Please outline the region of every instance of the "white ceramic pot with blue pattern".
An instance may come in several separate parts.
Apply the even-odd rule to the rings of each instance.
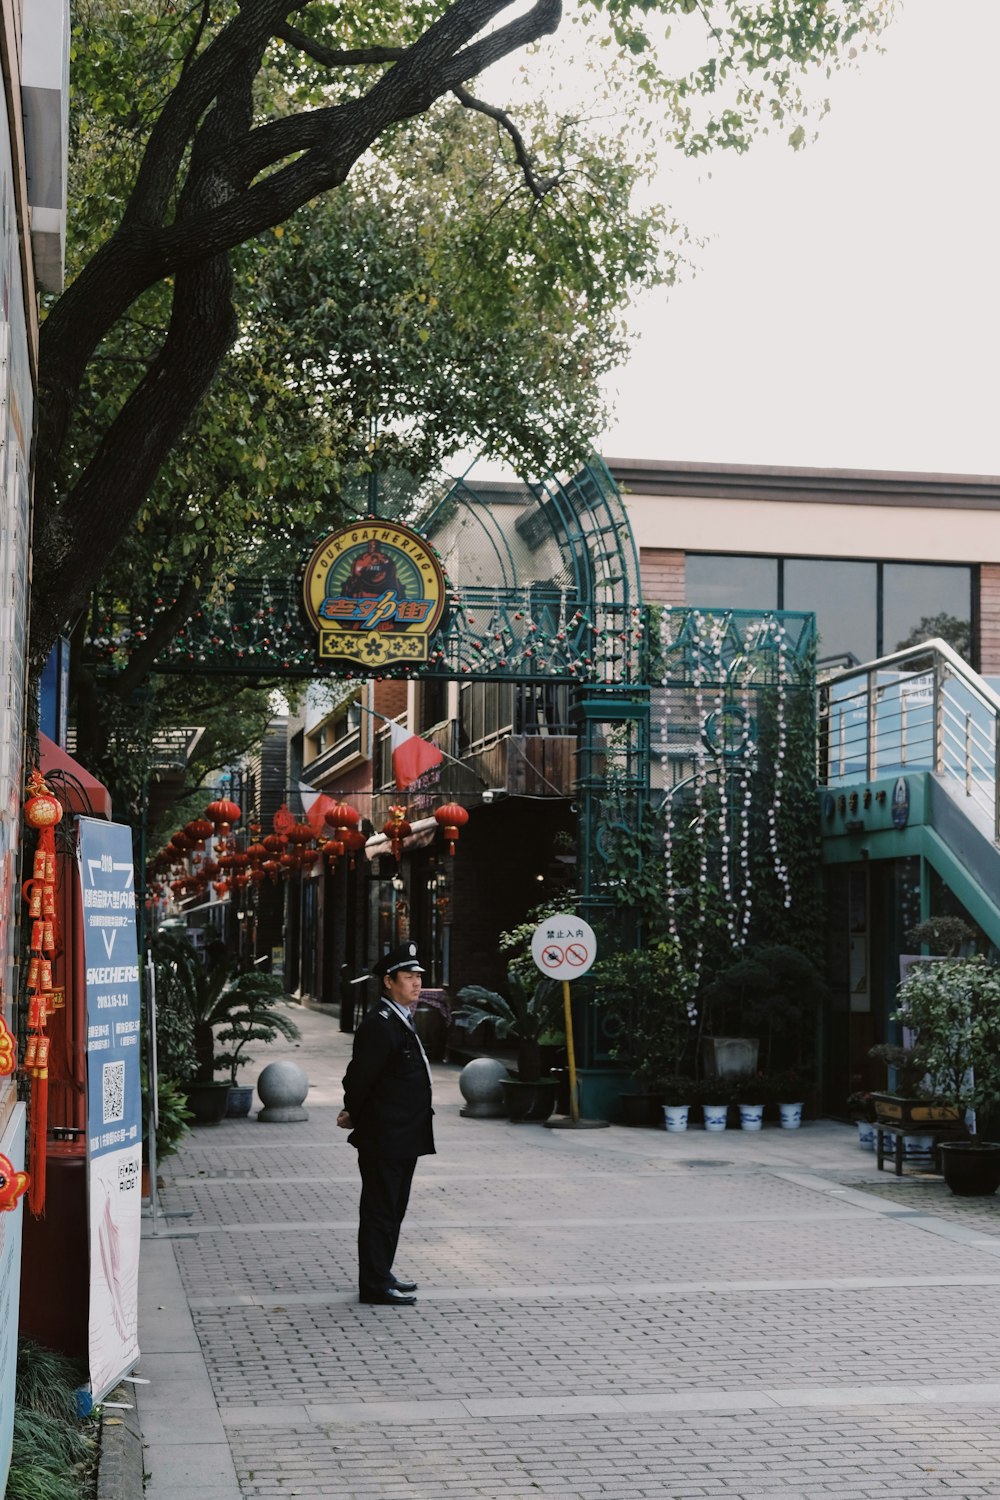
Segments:
[[[739,1103],[741,1129],[748,1131],[761,1131],[763,1124],[764,1107],[763,1103],[758,1104],[750,1103]]]
[[[707,1104],[703,1104],[704,1127],[707,1132],[720,1132],[726,1130],[728,1111],[728,1104]]]
[[[779,1103],[780,1125],[782,1129],[798,1129],[801,1125],[803,1103]]]
[[[856,1121],[858,1136],[858,1144],[861,1149],[874,1150],[876,1145],[876,1128],[874,1123],[866,1120]]]
[[[687,1130],[689,1109],[689,1105],[664,1105],[663,1110],[665,1127],[668,1132],[681,1132]]]

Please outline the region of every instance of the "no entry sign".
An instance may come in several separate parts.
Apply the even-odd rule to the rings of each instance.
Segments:
[[[561,980],[570,980],[581,977],[591,968],[596,956],[596,936],[587,922],[571,914],[560,914],[543,920],[533,933],[531,948],[533,961],[542,974],[549,978]]]

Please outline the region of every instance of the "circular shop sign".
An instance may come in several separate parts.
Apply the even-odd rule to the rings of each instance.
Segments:
[[[591,968],[596,956],[596,936],[587,922],[571,914],[560,914],[547,918],[539,924],[532,936],[531,949],[533,961],[543,975],[552,979],[569,980],[581,977]]]
[[[375,668],[428,660],[428,641],[441,620],[446,603],[444,575],[435,554],[425,540],[405,526],[371,520],[357,522],[329,535],[314,549],[306,566],[302,592],[308,618],[318,633],[320,658],[344,660]]]

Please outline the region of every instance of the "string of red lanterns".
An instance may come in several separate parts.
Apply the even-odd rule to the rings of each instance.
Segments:
[[[331,874],[346,855],[350,871],[356,869],[356,858],[367,842],[360,811],[347,801],[337,801],[326,814],[324,826],[331,831],[327,837],[317,832],[309,823],[299,822],[284,803],[273,816],[273,832],[261,838],[260,824],[249,824],[247,848],[237,849],[232,835],[242,816],[239,805],[222,797],[208,804],[202,817],[190,820],[151,861],[149,871],[151,896],[160,900],[167,889],[157,878],[172,870],[174,877],[168,888],[177,900],[204,893],[210,887],[220,898],[251,885],[257,890],[266,878],[273,884],[312,867],[317,859],[325,858]],[[433,816],[453,857],[469,811],[454,801],[435,809]],[[405,839],[413,833],[405,805],[392,804],[382,830],[398,863],[401,859]],[[205,858],[206,841],[213,839],[213,851]]]

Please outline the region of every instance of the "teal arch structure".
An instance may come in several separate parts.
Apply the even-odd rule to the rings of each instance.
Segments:
[[[449,584],[447,613],[430,641],[428,662],[385,669],[383,676],[580,683],[613,687],[646,685],[645,643],[636,546],[622,496],[604,462],[595,455],[573,476],[549,475],[540,480],[482,481],[462,477],[415,514],[404,514],[401,505],[378,518],[406,521],[440,553]],[[156,657],[155,670],[283,677],[330,676],[330,664],[319,661],[315,636],[302,611],[300,579],[267,577],[228,582],[179,625]],[[176,605],[180,585],[167,581],[137,618],[107,617],[90,644],[112,667]]]

